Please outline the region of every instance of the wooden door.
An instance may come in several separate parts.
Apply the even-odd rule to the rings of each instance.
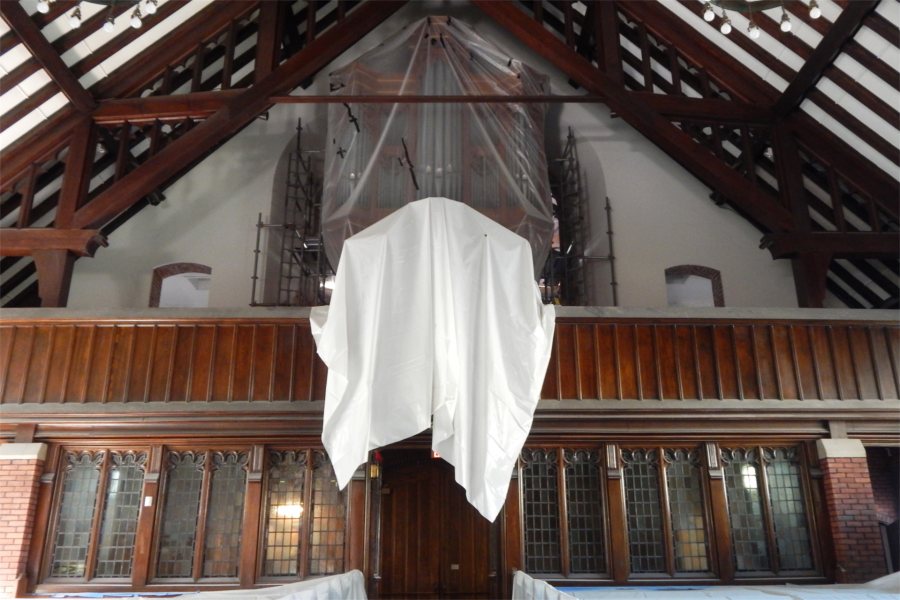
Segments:
[[[488,598],[494,596],[491,560],[491,525],[466,500],[464,490],[453,480],[453,468],[441,459],[431,459],[429,451],[400,450],[383,452],[381,511],[381,598]]]

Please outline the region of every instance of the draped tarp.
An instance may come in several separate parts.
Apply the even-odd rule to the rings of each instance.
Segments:
[[[346,97],[346,104],[329,103],[321,227],[330,264],[337,265],[345,239],[409,202],[438,195],[459,200],[526,238],[531,243],[535,267],[543,265],[548,252],[553,229],[551,198],[544,144],[544,105],[540,103],[487,102],[459,103],[376,103],[355,101],[354,96],[379,95],[468,96],[537,96],[549,93],[546,77],[497,48],[462,21],[445,17],[430,17],[411,24],[353,62],[331,73],[333,96]]]
[[[432,427],[432,447],[455,468],[455,480],[466,489],[467,498],[488,520],[494,520],[505,500],[511,473],[529,431],[549,358],[555,321],[554,307],[542,305],[534,279],[531,250],[526,240],[461,203],[440,197],[413,202],[347,240],[337,271],[330,307],[315,307],[310,316],[319,354],[329,368],[322,438],[341,488],[348,482],[356,468],[367,460],[368,451],[409,437]]]

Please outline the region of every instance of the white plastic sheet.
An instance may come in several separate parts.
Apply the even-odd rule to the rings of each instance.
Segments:
[[[432,447],[455,468],[455,480],[466,489],[468,501],[492,522],[505,501],[511,472],[529,432],[549,358],[555,322],[554,307],[542,305],[534,278],[530,245],[522,238],[461,203],[443,198],[431,198],[411,203],[347,240],[337,271],[330,307],[316,307],[310,315],[318,353],[329,368],[322,438],[342,488],[370,450],[399,441],[432,427]]]
[[[482,95],[514,96],[548,94],[547,78],[499,50],[462,21],[445,17],[430,17],[414,23],[347,66],[330,74],[334,96],[346,96],[346,104],[329,104],[322,215],[324,241],[331,265],[338,264],[344,240],[405,204],[420,198],[439,196],[460,200],[530,241],[536,268],[544,264],[552,233],[552,210],[543,134],[545,105],[536,103],[354,103],[354,95],[414,95],[437,96]]]

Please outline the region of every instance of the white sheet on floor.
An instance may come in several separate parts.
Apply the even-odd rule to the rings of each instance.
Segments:
[[[175,594],[176,600],[366,600],[365,582],[363,574],[358,570],[353,570],[346,573],[265,588],[212,591],[179,595]],[[136,597],[131,600],[162,600],[158,594],[141,597]]]
[[[513,583],[512,600],[753,600],[898,600],[900,596],[900,572],[864,584],[808,585],[687,586],[577,587],[560,586],[556,588],[521,571],[516,571]]]
[[[462,203],[442,198],[427,198],[409,204],[346,240],[337,272],[330,307],[316,307],[310,316],[318,353],[329,368],[322,437],[341,487],[346,485],[356,468],[367,460],[368,451],[399,441],[432,427],[432,447],[455,468],[455,480],[465,488],[469,502],[493,522],[506,498],[511,471],[529,432],[549,358],[555,321],[554,307],[542,305],[534,277],[529,242]]]

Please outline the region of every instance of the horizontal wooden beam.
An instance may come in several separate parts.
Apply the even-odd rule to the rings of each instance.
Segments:
[[[52,250],[65,250],[79,256],[93,256],[97,249],[108,245],[106,238],[97,230],[74,229],[36,228],[19,229],[15,228],[2,228],[0,232],[0,256],[31,256],[35,251]]]
[[[700,146],[687,134],[676,127],[660,113],[640,102],[584,58],[580,56],[513,4],[480,0],[474,0],[473,4],[567,75],[575,80],[590,93],[606,95],[608,106],[624,120],[707,185],[724,196],[739,210],[766,231],[788,231],[791,227],[790,213],[771,196],[714,156],[712,152]]]
[[[79,82],[75,75],[70,71],[61,58],[18,2],[1,2],[0,7],[0,13],[9,25],[17,34],[23,43],[78,110],[82,112],[88,112],[92,110],[95,104],[93,97]]]
[[[166,96],[103,100],[93,114],[97,124],[145,123],[157,120],[177,120],[185,118],[204,119],[219,110],[242,90],[225,90]],[[361,103],[369,104],[398,103],[427,104],[435,103],[605,103],[607,99],[603,94],[553,95],[418,95],[379,94],[375,95],[276,95],[269,98],[270,104],[308,104]],[[709,98],[695,98],[638,92],[626,92],[630,97],[673,119],[686,118],[693,120],[753,124],[771,124],[771,114],[767,109],[741,102]]]
[[[230,99],[222,108],[107,189],[75,213],[75,227],[90,228],[99,227],[169,180],[173,174],[199,158],[243,128],[270,106],[269,98],[274,95],[285,94],[325,66],[402,6],[403,2],[377,2],[369,0],[353,10],[339,26],[329,29],[258,82]]]
[[[900,254],[900,233],[894,232],[854,232],[850,233],[836,232],[812,232],[808,233],[777,233],[764,236],[760,244],[760,248],[768,249],[774,258],[789,258],[804,254],[826,254],[836,258],[881,258],[886,257],[897,258]]]

